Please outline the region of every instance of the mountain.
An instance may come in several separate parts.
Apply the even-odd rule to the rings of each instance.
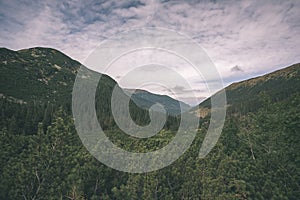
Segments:
[[[225,88],[228,108],[228,113],[236,113],[245,114],[249,112],[253,112],[257,110],[262,107],[265,102],[266,98],[271,103],[279,102],[288,98],[296,93],[300,92],[300,63],[293,65],[262,76],[257,77],[247,80],[232,84]],[[198,106],[193,108],[192,110],[196,115],[204,117],[209,113],[210,109],[210,97],[204,101]]]
[[[13,51],[5,48],[0,48],[0,77],[1,81],[0,90],[0,95],[4,114],[7,119],[3,119],[2,124],[7,124],[13,116],[12,109],[16,107],[11,103],[19,103],[23,110],[20,115],[26,115],[24,117],[31,121],[26,129],[20,125],[18,130],[28,132],[36,132],[36,127],[38,122],[43,121],[46,128],[49,125],[53,114],[59,107],[63,107],[71,115],[72,92],[75,79],[78,72],[81,66],[84,71],[84,78],[98,85],[96,93],[96,109],[100,124],[105,128],[116,126],[111,113],[111,97],[113,89],[116,87],[122,91],[115,80],[106,75],[90,70],[61,52],[57,50],[49,48],[36,47],[36,48],[25,49],[17,51]],[[130,99],[130,113],[135,122],[139,124],[147,124],[149,121],[149,114],[145,107],[139,107]],[[22,117],[18,115],[16,124],[20,123]],[[140,99],[142,105],[149,104],[141,101],[148,101]],[[100,81],[96,78],[101,76]],[[127,97],[124,92],[123,97]],[[36,115],[31,119],[31,115]],[[7,105],[8,103],[12,108]]]
[[[83,145],[74,126],[74,121],[71,111],[71,90],[80,64],[56,50],[44,48],[34,48],[20,51],[0,50],[1,93],[0,106],[0,199],[112,199],[116,200],[147,199],[222,199],[226,200],[265,199],[300,200],[300,139],[299,135],[300,119],[299,64],[256,78],[227,86],[228,112],[221,135],[214,147],[205,158],[199,158],[199,150],[202,146],[210,124],[209,114],[210,110],[210,98],[189,112],[199,115],[201,109],[200,126],[193,142],[176,161],[162,169],[147,173],[131,173],[115,170],[103,164],[94,158]],[[169,116],[165,127],[154,136],[142,139],[129,136],[117,127],[111,112],[110,102],[113,88],[118,87],[117,82],[104,74],[99,82],[95,97],[97,116],[105,134],[114,145],[129,152],[140,153],[154,152],[167,146],[178,135],[177,131],[180,118]],[[140,107],[132,100],[129,105],[132,118],[136,123],[144,125],[149,123],[149,113]],[[94,82],[99,74],[85,68],[82,79]],[[168,155],[161,160],[151,159],[148,164],[169,160]],[[135,94],[149,94],[145,91],[137,90]],[[133,90],[122,93],[125,98]],[[174,144],[175,148],[182,144],[180,140]],[[184,133],[184,138],[190,134],[188,129]],[[130,162],[134,168],[139,162]],[[148,102],[154,103],[157,99]],[[82,87],[83,92],[87,88]]]
[[[206,191],[215,191],[219,189],[224,191],[222,199],[300,199],[300,150],[300,108],[300,65],[299,63],[259,77],[232,84],[225,88],[227,99],[227,113],[224,126],[220,137],[216,145],[209,156],[200,162],[211,162],[214,164],[208,165],[204,164],[203,170],[210,168],[214,169],[212,182],[204,182],[208,185],[202,189]],[[201,117],[200,124],[200,128],[206,130],[209,125],[211,108],[210,101],[212,96],[193,109],[189,112]],[[230,187],[229,191],[235,191],[234,197],[227,196],[229,192],[225,192],[226,185],[231,185],[230,180],[238,184],[236,186]],[[202,195],[203,199],[219,199],[221,191],[212,196],[210,195]],[[245,188],[245,192],[241,192],[241,187]],[[219,184],[213,184],[214,181],[219,182]]]
[[[2,83],[0,88],[0,92],[5,96],[11,97],[25,101],[31,100],[42,101],[58,101],[70,95],[72,86],[76,73],[81,64],[66,56],[57,50],[45,48],[34,48],[17,51],[14,51],[3,48],[0,49],[1,69],[1,77]]]
[[[56,102],[61,103],[65,101],[70,101],[73,86],[76,75],[81,65],[79,62],[74,60],[57,50],[49,48],[36,47],[36,48],[25,49],[17,51],[13,51],[5,48],[0,48],[0,55],[1,69],[0,77],[2,81],[0,88],[0,93],[5,96],[23,100],[24,102],[33,100],[41,102],[43,101]],[[113,86],[117,84],[115,81],[104,74],[102,83]],[[92,71],[87,71],[87,73],[92,73]]]
[[[166,95],[160,95],[149,92],[145,90],[137,89],[138,90],[132,89],[124,89],[124,90],[139,107],[143,108],[148,109],[153,105],[157,103],[161,104],[165,108],[167,113],[174,116],[178,115],[182,112],[184,112],[188,111],[191,107],[183,102],[174,99]]]
[[[0,77],[2,81],[0,88],[1,95],[21,100],[25,102],[29,100],[41,101],[58,102],[70,101],[75,78],[81,64],[62,53],[54,49],[37,47],[38,48],[33,48],[16,51],[14,51],[4,48],[0,49],[1,72]],[[164,106],[168,113],[174,115],[180,114],[180,104],[184,112],[190,108],[187,104],[180,102],[165,95],[158,95],[145,91],[133,92],[132,99],[140,108],[149,109],[153,104],[158,103]],[[106,75],[102,74],[99,85],[103,84],[111,88],[118,84],[113,79]],[[97,73],[90,70],[86,69],[87,73]],[[131,93],[131,90],[125,89],[126,93]]]

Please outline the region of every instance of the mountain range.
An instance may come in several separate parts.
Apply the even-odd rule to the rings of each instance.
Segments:
[[[57,102],[64,102],[68,99],[70,100],[75,78],[81,64],[60,52],[54,49],[37,47],[39,48],[23,49],[25,50],[14,51],[4,48],[0,49],[1,69],[1,73],[0,77],[2,81],[0,91],[2,96],[18,99],[25,102],[29,100]],[[154,104],[158,103],[164,106],[168,114],[177,115],[181,113],[180,104],[182,107],[182,111],[184,112],[190,109],[190,106],[165,95],[154,94],[144,90],[138,90],[134,92],[128,89],[124,89],[125,93],[132,95],[132,99],[136,105],[144,109],[148,109]],[[113,86],[117,84],[113,79],[106,75],[102,74],[100,86],[102,84]],[[90,70],[86,70],[90,73],[97,73]]]
[[[3,97],[14,99],[20,102],[24,102],[33,100],[37,101],[62,102],[70,101],[74,82],[77,73],[81,65],[79,62],[72,59],[66,55],[54,49],[38,47],[34,48],[15,51],[4,48],[0,48],[1,70],[0,77],[2,81],[0,88],[0,95]],[[274,72],[269,74],[232,84],[225,88],[227,99],[227,105],[231,111],[248,112],[259,108],[260,103],[258,99],[263,93],[271,97],[272,102],[279,101],[300,90],[299,79],[299,64],[295,64],[291,66]],[[169,115],[174,116],[192,109],[189,105],[174,99],[166,95],[155,94],[142,89],[129,89],[123,88],[124,93],[130,96],[134,103],[139,107],[143,109],[148,109],[153,105],[157,103],[163,105]],[[207,115],[210,107],[210,98],[208,98],[199,105],[193,108],[190,112],[203,117]],[[117,83],[113,79],[106,75],[102,75],[101,83],[114,87]]]
[[[136,89],[124,89],[125,93],[126,93],[131,96],[131,98],[137,105],[141,107],[141,108],[148,109],[153,105],[157,103],[161,104],[166,110],[168,114],[176,116],[183,112],[187,112],[192,107],[187,104],[181,101],[176,100],[166,95],[161,95],[152,93],[148,91],[139,89],[135,90]]]
[[[217,199],[224,200],[241,199],[271,199],[296,200],[300,199],[300,78],[300,64],[296,64],[259,77],[232,84],[225,88],[227,99],[227,114],[221,136],[206,158],[199,158],[199,151],[210,124],[211,98],[192,108],[185,104],[164,95],[154,94],[144,90],[122,89],[111,77],[90,70],[71,58],[55,49],[37,47],[16,51],[0,48],[0,106],[1,110],[0,127],[0,199],[120,199],[124,200],[153,199]],[[118,147],[128,151],[141,153],[152,152],[164,147],[175,138],[181,118],[179,114],[183,111],[193,117],[199,117],[199,126],[194,141],[178,160],[163,169],[143,174],[134,174],[115,170],[103,164],[94,158],[83,145],[75,129],[71,109],[73,84],[81,66],[85,72],[81,78],[98,84],[95,96],[95,108],[98,120],[107,137]],[[168,114],[166,124],[155,136],[141,139],[128,135],[118,128],[111,111],[111,99],[114,88],[119,89],[124,98],[131,96],[129,103],[130,115],[135,123],[144,126],[149,125],[151,113],[147,110],[156,103],[163,105]],[[101,75],[99,82],[96,78]],[[188,129],[184,134],[189,134]],[[133,167],[138,163],[132,163]]]

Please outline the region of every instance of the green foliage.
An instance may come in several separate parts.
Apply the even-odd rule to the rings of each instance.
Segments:
[[[1,109],[0,132],[0,199],[140,199],[289,199],[296,200],[300,199],[300,139],[299,135],[300,125],[300,114],[299,71],[296,65],[271,75],[239,85],[233,88],[227,94],[231,107],[229,111],[221,137],[211,152],[203,159],[198,159],[198,153],[209,124],[209,117],[201,119],[200,128],[192,145],[180,158],[168,167],[154,172],[142,174],[130,174],[117,171],[103,165],[90,155],[82,144],[75,130],[70,111],[70,97],[69,90],[63,87],[58,87],[55,82],[61,80],[67,81],[75,77],[76,62],[54,50],[37,48],[17,52],[1,49],[0,59],[8,63],[0,65],[6,74],[0,74],[8,87],[1,85],[1,94],[0,105]],[[102,76],[96,96],[96,108],[98,119],[111,141],[123,149],[134,152],[146,152],[155,150],[168,144],[174,137],[180,118],[170,116],[164,129],[154,137],[147,139],[139,139],[130,137],[117,128],[110,112],[110,98],[115,82],[107,76]],[[149,123],[149,113],[130,101],[131,117],[139,124],[144,125]],[[43,85],[26,77],[40,76],[38,68],[45,69],[43,74],[47,76],[58,76],[53,83]],[[22,67],[29,67],[29,76],[20,77],[18,71]],[[59,70],[50,66],[55,64],[65,67]],[[12,82],[13,77],[18,77],[19,83]],[[60,91],[51,96],[47,97],[54,90]],[[38,89],[31,93],[28,89]],[[12,87],[16,91],[9,91]]]
[[[127,93],[131,94],[131,98],[139,107],[143,108],[148,109],[153,105],[156,103],[163,105],[167,113],[173,116],[180,115],[181,112],[185,112],[189,110],[191,107],[183,102],[178,101],[166,95],[160,95],[151,93],[147,91],[141,90],[137,90],[133,94],[131,90],[126,90],[125,88],[125,92],[129,92]]]

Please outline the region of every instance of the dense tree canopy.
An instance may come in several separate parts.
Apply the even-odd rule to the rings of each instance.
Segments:
[[[134,174],[117,171],[102,164],[91,155],[82,144],[76,131],[71,113],[71,87],[64,87],[72,82],[80,64],[55,50],[39,48],[18,52],[1,49],[0,59],[9,62],[1,67],[1,76],[5,84],[1,84],[0,106],[1,110],[0,127],[0,199],[137,199],[200,199],[211,200],[254,199],[300,200],[300,121],[299,64],[272,74],[231,86],[227,88],[228,112],[221,136],[213,150],[203,159],[198,158],[199,150],[209,124],[209,111],[207,116],[199,119],[200,123],[195,140],[188,150],[172,164],[158,171],[140,174]],[[106,134],[113,143],[124,149],[134,152],[148,152],[164,147],[173,139],[180,122],[180,117],[168,116],[167,122],[161,131],[152,138],[140,139],[128,136],[117,127],[111,112],[110,99],[115,82],[107,76],[103,76],[99,83],[101,87],[97,90],[95,107],[98,119]],[[130,101],[130,115],[137,124],[146,125],[150,122],[149,112],[137,106],[134,102]],[[14,82],[20,68],[29,72],[20,78],[18,83]],[[209,109],[209,99],[199,106]],[[32,52],[41,57],[32,58]],[[28,87],[34,89],[32,94]],[[26,75],[32,75],[30,80]]]

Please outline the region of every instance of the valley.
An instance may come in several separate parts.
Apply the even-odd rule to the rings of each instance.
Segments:
[[[225,88],[227,99],[227,114],[222,134],[213,150],[203,160],[198,157],[199,150],[209,125],[211,108],[209,98],[197,106],[192,108],[188,105],[164,95],[155,94],[142,90],[121,89],[114,79],[102,74],[95,97],[97,119],[108,138],[117,146],[130,152],[150,152],[165,147],[176,135],[180,121],[181,110],[179,105],[183,105],[182,110],[199,119],[199,125],[195,139],[190,147],[180,158],[170,165],[157,171],[140,174],[121,172],[108,167],[96,160],[83,145],[75,129],[72,113],[72,91],[75,78],[81,64],[55,49],[37,47],[16,51],[0,48],[0,76],[1,80],[0,93],[1,120],[0,125],[0,199],[151,199],[284,199],[300,199],[300,193],[300,124],[300,63],[262,76],[232,84]],[[160,132],[153,137],[140,139],[128,135],[117,126],[111,111],[111,95],[115,87],[122,90],[125,96],[132,95],[129,104],[130,115],[136,124],[144,126],[150,123],[149,108],[154,104],[159,103],[164,106],[167,112],[166,123]],[[86,66],[86,78],[91,81],[94,73]]]

